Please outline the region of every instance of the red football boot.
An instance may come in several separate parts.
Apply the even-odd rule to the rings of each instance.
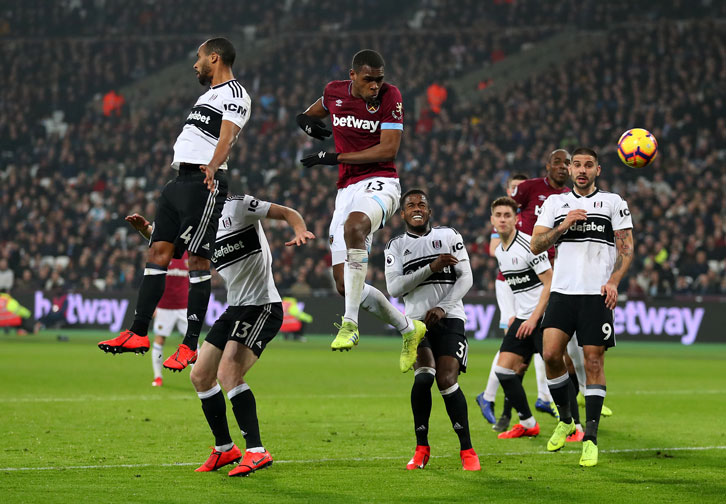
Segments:
[[[566,438],[566,442],[580,442],[583,440],[584,436],[584,431],[580,428],[576,428],[575,432]]]
[[[428,446],[416,445],[415,452],[413,458],[409,461],[406,467],[407,470],[422,469],[425,467],[430,457],[430,447]]]
[[[268,467],[274,462],[268,450],[261,453],[257,453],[246,451],[244,457],[238,466],[230,471],[227,475],[232,476],[246,476],[258,470]]]
[[[133,352],[139,354],[144,354],[150,347],[148,336],[140,336],[129,330],[124,330],[120,335],[115,338],[97,343],[98,347],[105,352],[115,354],[129,352]]]
[[[525,428],[522,424],[518,424],[514,425],[512,429],[498,434],[498,439],[506,439],[523,437],[527,436],[532,437],[539,435],[540,429],[537,422],[533,428]]]
[[[189,365],[196,362],[198,354],[198,350],[191,350],[186,344],[180,344],[176,352],[164,361],[163,367],[173,371],[181,371]]]
[[[230,450],[223,452],[218,451],[212,448],[212,453],[204,464],[195,470],[195,472],[205,472],[214,471],[224,466],[238,461],[242,458],[242,454],[239,448],[235,444]]]
[[[461,460],[462,462],[463,470],[468,471],[477,471],[481,470],[481,467],[479,459],[473,448],[468,449],[460,451]]]

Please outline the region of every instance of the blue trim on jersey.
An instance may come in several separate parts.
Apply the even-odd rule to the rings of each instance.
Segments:
[[[324,101],[324,99],[321,99],[321,104],[323,108],[327,111],[329,111],[329,109],[325,106]]]
[[[373,195],[372,197],[381,207],[383,211],[384,215],[380,228],[383,228],[387,219],[387,214],[385,205],[377,195]]]
[[[381,130],[403,130],[403,124],[401,123],[382,123],[380,127]]]
[[[499,328],[502,329],[506,329],[504,330],[508,329],[508,327],[507,323],[500,323]]]
[[[500,238],[500,235],[497,233],[492,233],[490,237],[490,239]]]

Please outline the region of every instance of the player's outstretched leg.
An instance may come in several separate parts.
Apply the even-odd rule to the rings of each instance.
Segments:
[[[416,443],[416,447],[414,455],[405,468],[409,470],[423,469],[427,463],[430,457],[430,447],[428,441],[429,422],[432,405],[431,389],[435,379],[436,370],[432,367],[418,367],[415,371],[414,383],[411,392],[411,405],[413,414]]]
[[[403,343],[403,348],[400,359],[399,365],[401,372],[407,372],[413,365],[416,359],[416,352],[419,344],[424,337],[426,332],[426,327],[422,322],[413,320],[404,315],[395,307],[390,302],[383,293],[374,287],[368,284],[364,284],[362,295],[361,307],[384,322],[394,327],[402,335]]]

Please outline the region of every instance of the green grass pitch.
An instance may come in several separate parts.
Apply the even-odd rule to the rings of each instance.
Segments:
[[[0,335],[1,391],[0,501],[6,503],[35,502],[153,503],[210,502],[591,502],[723,502],[726,497],[726,345],[695,345],[622,343],[607,354],[608,403],[615,415],[600,422],[600,465],[590,469],[579,468],[580,444],[568,444],[560,453],[546,454],[545,443],[555,424],[551,417],[537,414],[543,434],[533,439],[499,440],[482,418],[474,399],[483,388],[498,341],[471,342],[468,372],[459,380],[468,400],[472,439],[484,469],[477,474],[461,471],[457,442],[436,389],[430,426],[431,460],[424,471],[405,471],[415,445],[409,396],[413,375],[398,372],[399,341],[395,338],[363,337],[359,346],[347,354],[329,351],[329,336],[310,337],[307,343],[275,339],[247,378],[257,399],[263,441],[276,461],[270,468],[245,478],[228,478],[225,471],[196,474],[192,470],[206,459],[213,441],[186,373],[165,375],[164,388],[151,388],[150,356],[103,354],[94,344],[109,333],[73,331],[66,342],[56,341],[56,331],[28,337]],[[533,372],[524,380],[531,404],[537,398]],[[243,447],[243,440],[227,407],[234,440]],[[166,354],[180,341],[171,337]]]

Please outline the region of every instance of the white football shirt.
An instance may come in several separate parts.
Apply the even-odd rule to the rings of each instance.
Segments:
[[[587,220],[573,224],[555,243],[556,255],[551,292],[575,295],[587,295],[600,294],[601,286],[605,284],[611,275],[617,254],[614,237],[614,231],[633,228],[632,219],[626,201],[616,194],[597,189],[588,196],[580,196],[574,191],[568,193],[550,195],[545,201],[535,226],[544,226],[552,229],[562,223],[570,210],[583,208],[587,213]]]
[[[228,197],[222,211],[215,242],[212,264],[223,279],[227,287],[227,301],[230,306],[255,306],[282,301],[273,280],[271,252],[260,221],[267,216],[271,203],[259,200],[249,195]]]
[[[458,276],[456,270],[460,268],[470,268],[469,257],[461,235],[452,228],[442,226],[432,228],[425,234],[420,236],[407,232],[391,239],[387,245],[385,253],[385,270],[387,283],[399,276],[412,274],[425,267],[429,274],[411,291],[403,294],[406,315],[417,320],[422,320],[428,310],[437,306],[444,300],[455,284]],[[429,265],[441,254],[453,254],[460,262],[453,267],[449,266],[442,271],[435,273],[431,272]],[[445,304],[446,318],[457,318],[467,322],[462,300],[460,297]]]
[[[251,99],[245,89],[238,81],[234,79],[212,87],[206,92],[200,96],[186,119],[184,126],[174,145],[174,155],[172,167],[178,169],[180,163],[186,163],[204,165],[211,161],[219,139],[222,121],[230,121],[242,129],[250,118]],[[227,169],[226,160],[219,169]]]
[[[499,268],[514,295],[515,311],[516,318],[524,320],[529,318],[537,305],[544,287],[538,275],[552,268],[546,251],[538,255],[534,255],[531,251],[530,244],[531,236],[516,230],[514,238],[507,248],[501,242],[495,250],[495,255],[499,264]]]

